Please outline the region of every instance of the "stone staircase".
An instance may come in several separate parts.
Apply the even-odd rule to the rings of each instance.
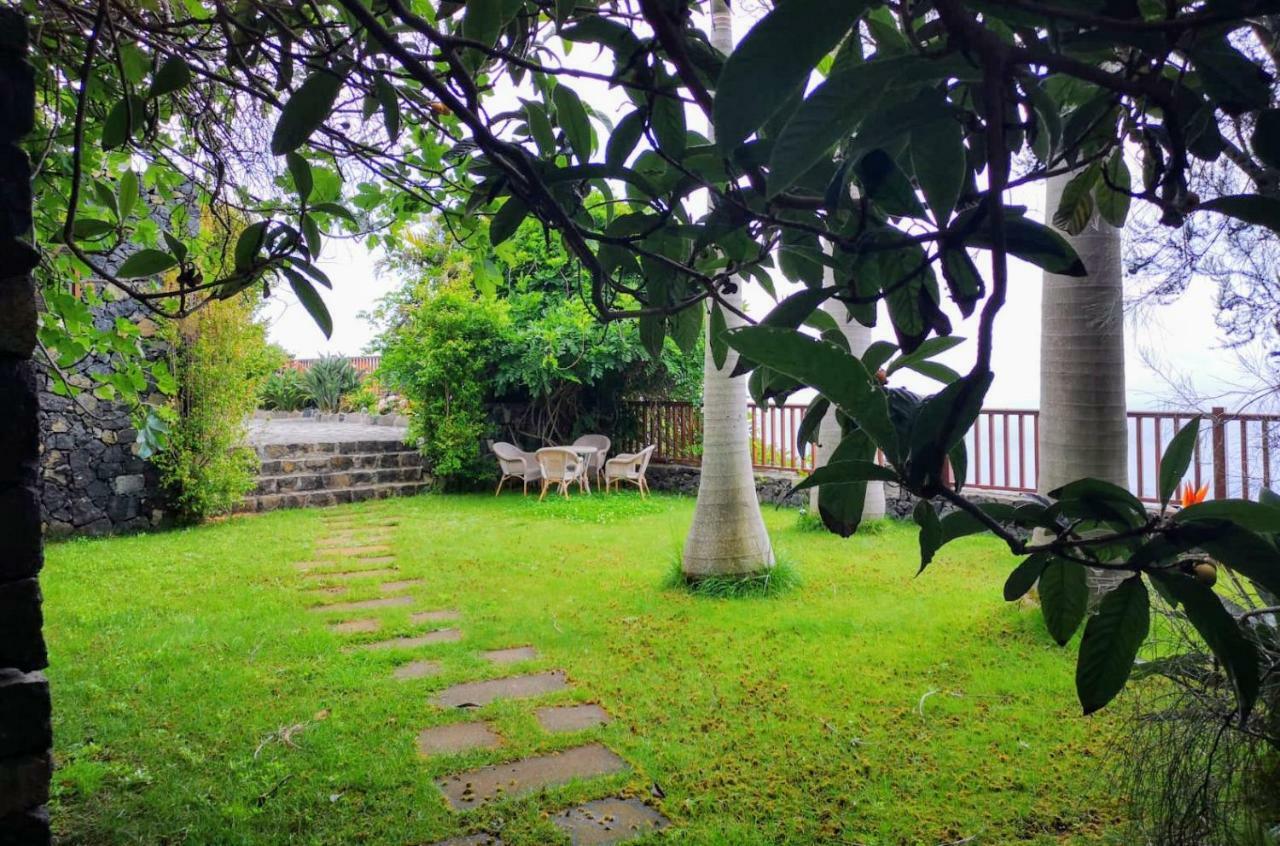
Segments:
[[[261,465],[256,488],[242,502],[239,511],[267,511],[282,508],[318,507],[419,493],[431,482],[425,473],[421,455],[410,447],[396,440],[381,439],[309,443],[268,443],[255,446]]]

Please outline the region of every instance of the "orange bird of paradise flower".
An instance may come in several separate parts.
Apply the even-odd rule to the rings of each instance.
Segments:
[[[1190,483],[1184,483],[1181,489],[1180,498],[1181,506],[1185,508],[1204,501],[1207,495],[1209,487],[1208,482],[1197,488]]]

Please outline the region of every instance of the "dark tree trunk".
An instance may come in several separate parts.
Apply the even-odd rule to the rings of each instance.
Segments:
[[[42,633],[41,597],[37,577],[42,564],[41,517],[36,488],[39,441],[36,378],[32,357],[35,344],[36,310],[32,272],[38,255],[29,242],[31,226],[30,162],[18,143],[32,129],[35,105],[32,68],[26,63],[27,31],[25,16],[11,8],[0,10],[0,846],[50,843],[50,828],[46,810],[52,757],[49,687],[42,671],[48,664]]]

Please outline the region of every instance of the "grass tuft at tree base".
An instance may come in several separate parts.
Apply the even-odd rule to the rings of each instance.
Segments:
[[[772,597],[786,593],[800,586],[803,582],[794,564],[785,558],[778,559],[773,567],[757,574],[739,575],[711,576],[691,580],[684,574],[680,559],[677,555],[673,560],[662,584],[664,588],[684,591],[696,596],[719,599],[738,599]]]

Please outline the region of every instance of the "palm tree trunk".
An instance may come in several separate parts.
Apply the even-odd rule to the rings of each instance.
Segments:
[[[772,566],[774,562],[772,547],[760,511],[750,453],[746,378],[729,378],[738,356],[730,349],[722,368],[716,368],[708,337],[704,361],[703,410],[703,451],[700,480],[693,521],[683,549],[682,566],[685,577],[694,580],[710,576],[755,574]],[[727,55],[732,49],[731,17],[725,0],[712,0],[712,45]],[[736,293],[725,298],[738,308],[742,307],[741,286]],[[725,313],[730,327],[739,322],[734,314]]]
[[[837,300],[832,299],[825,302],[822,308],[834,318],[848,342],[852,353],[860,358],[872,342],[871,330],[849,317],[847,308]],[[815,467],[825,466],[841,439],[842,434],[835,410],[830,409],[819,426],[818,443],[815,449]],[[884,518],[886,508],[884,486],[881,481],[868,482],[861,520],[872,520]],[[815,488],[810,491],[810,511],[817,515],[820,489]],[[829,267],[826,271],[829,277],[826,283],[834,284],[833,272]]]
[[[1121,231],[1096,216],[1079,236],[1066,235],[1088,269],[1088,277],[1076,278],[1044,273],[1041,320],[1041,388],[1039,434],[1040,466],[1038,489],[1043,494],[1071,481],[1090,476],[1128,487],[1128,443],[1126,411]],[[1046,192],[1046,218],[1051,219],[1072,173],[1049,179]],[[1090,576],[1091,593],[1095,600],[1118,583],[1115,572],[1092,569]]]

